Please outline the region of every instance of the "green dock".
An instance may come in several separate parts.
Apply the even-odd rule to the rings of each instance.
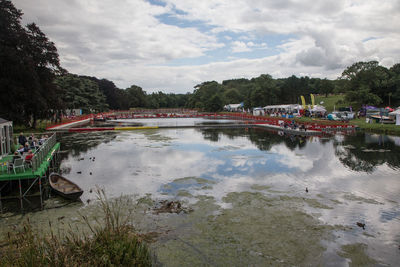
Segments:
[[[39,148],[34,151],[34,155],[30,163],[31,164],[24,163],[24,168],[16,168],[15,171],[10,163],[11,163],[13,157],[11,154],[4,156],[0,159],[0,212],[3,212],[2,200],[11,199],[19,199],[20,201],[21,210],[23,210],[23,199],[27,200],[27,197],[34,196],[39,196],[42,209],[43,207],[43,199],[42,180],[47,178],[49,171],[55,166],[58,159],[57,155],[60,149],[60,143],[56,142],[56,134],[54,134],[43,143]],[[13,187],[11,186],[17,182],[18,184],[18,195],[8,194],[7,187]],[[30,194],[35,186],[39,188],[39,194]]]
[[[56,143],[48,153],[39,167],[35,171],[31,168],[25,168],[25,171],[17,171],[15,174],[13,170],[7,170],[7,162],[10,162],[12,159],[12,155],[8,155],[0,160],[1,171],[0,174],[0,181],[6,181],[24,179],[33,179],[37,177],[40,177],[45,175],[50,165],[50,163],[54,155],[60,148],[60,143]]]

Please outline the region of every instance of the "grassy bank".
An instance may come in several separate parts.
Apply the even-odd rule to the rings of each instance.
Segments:
[[[98,191],[99,200],[104,216],[104,220],[97,226],[92,225],[86,217],[81,215],[91,232],[77,234],[77,229],[70,230],[65,236],[55,235],[49,222],[49,226],[51,230],[49,235],[40,234],[40,231],[33,229],[28,220],[21,229],[10,229],[6,243],[7,245],[0,247],[0,266],[152,266],[152,260],[149,249],[142,239],[128,222],[128,216],[122,216],[119,200],[111,201],[107,200],[103,191]]]
[[[386,134],[399,135],[400,137],[400,126],[396,126],[395,124],[389,124],[371,123],[367,123],[365,122],[365,118],[361,118],[359,119],[355,119],[350,121],[350,124],[357,125],[359,128],[369,132],[381,133]]]
[[[323,104],[322,105],[326,108],[328,113],[329,113],[335,110],[334,109],[338,110],[339,107],[347,107],[350,105],[349,104],[345,102],[344,95],[328,95],[328,97],[326,97],[322,95],[319,95],[315,97],[315,100],[316,104],[320,104],[322,100]]]

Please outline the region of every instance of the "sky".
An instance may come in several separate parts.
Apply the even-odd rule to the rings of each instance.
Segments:
[[[13,0],[14,5],[23,11],[23,24],[35,22],[57,47],[62,66],[72,73],[111,80],[120,88],[127,88],[134,84],[149,92],[181,93],[192,92],[195,85],[207,81],[257,77],[262,74],[270,74],[274,78],[284,78],[292,75],[334,79],[340,76],[344,69],[356,62],[375,60],[387,68],[400,62],[400,0],[278,0],[85,0]]]

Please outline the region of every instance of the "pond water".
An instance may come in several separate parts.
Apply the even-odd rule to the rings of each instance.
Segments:
[[[68,152],[60,164],[63,175],[80,185],[85,191],[82,197],[83,203],[2,219],[0,225],[15,225],[29,215],[34,222],[42,223],[66,214],[66,220],[78,221],[76,211],[93,216],[98,212],[93,191],[96,185],[104,188],[109,197],[127,196],[134,202],[132,222],[140,232],[156,232],[156,237],[150,245],[161,264],[168,266],[210,265],[293,266],[316,265],[328,266],[369,265],[396,266],[400,259],[400,138],[362,133],[324,137],[306,137],[282,136],[264,129],[252,128],[195,129],[191,128],[116,132],[80,133],[64,135],[61,140],[63,150]],[[180,213],[165,213],[153,212],[162,200],[178,201],[183,206]],[[48,200],[48,206],[56,203],[63,203],[61,199],[53,198]],[[365,222],[365,229],[356,225]]]

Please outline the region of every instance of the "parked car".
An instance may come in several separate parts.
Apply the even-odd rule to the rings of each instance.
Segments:
[[[339,111],[335,111],[333,112],[327,116],[328,120],[345,121],[350,121],[348,120],[354,119],[354,113],[352,112],[342,111],[344,112]]]

